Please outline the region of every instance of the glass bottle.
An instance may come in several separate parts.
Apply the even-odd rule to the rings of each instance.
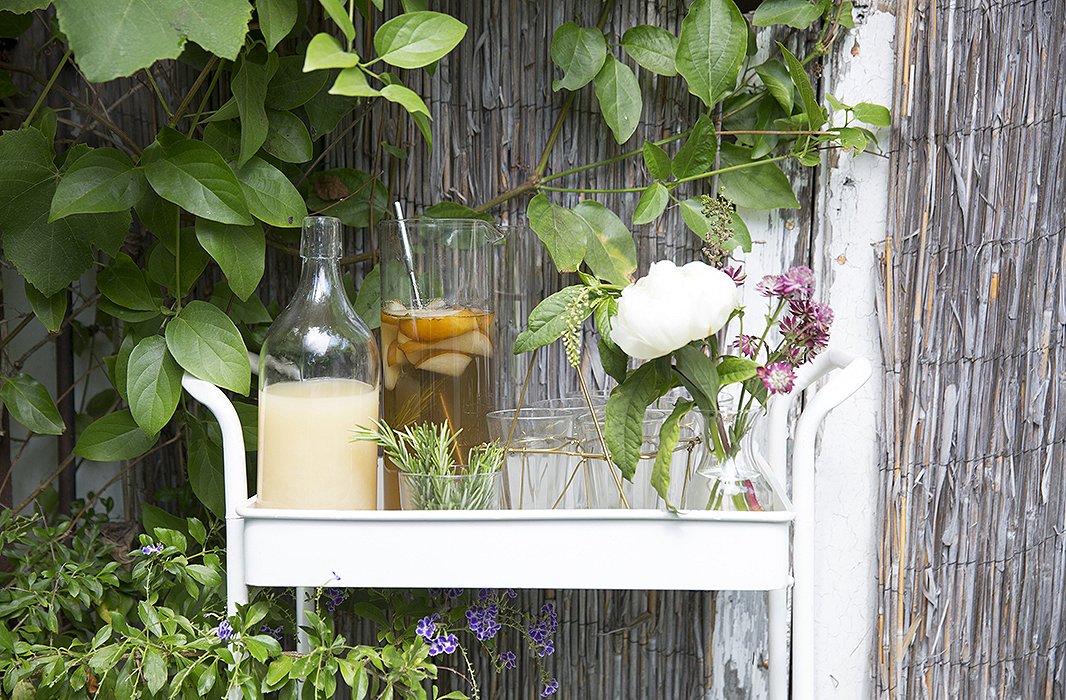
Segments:
[[[306,217],[303,223],[300,253],[303,260],[301,279],[291,302],[270,326],[260,354],[259,382],[258,506],[269,508],[336,509],[375,510],[377,503],[377,447],[372,442],[352,442],[354,427],[367,424],[379,417],[379,351],[370,331],[355,312],[342,285],[338,267],[341,248],[341,222],[333,217]]]

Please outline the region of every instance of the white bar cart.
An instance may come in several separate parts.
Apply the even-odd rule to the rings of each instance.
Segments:
[[[223,437],[226,515],[228,613],[248,601],[247,586],[297,587],[297,623],[302,624],[307,589],[324,585],[379,588],[482,587],[668,590],[769,590],[769,646],[770,700],[788,698],[788,589],[792,587],[792,699],[814,700],[813,618],[814,598],[814,468],[816,432],[827,413],[857,391],[872,375],[869,361],[832,349],[799,370],[794,392],[771,403],[769,457],[779,484],[788,483],[788,460],[791,455],[791,497],[775,488],[775,509],[753,513],[690,511],[675,514],[656,510],[347,511],[259,509],[247,493],[243,433],[234,407],[219,388],[185,374],[182,386],[213,413],[221,426]],[[493,557],[460,560],[449,550],[424,547],[426,541],[464,538],[476,539]],[[807,404],[795,422],[791,451],[788,445],[791,407],[807,389]],[[828,375],[828,381],[815,392],[812,385]],[[306,637],[301,633],[297,647],[306,651]],[[418,560],[403,553],[418,549]]]

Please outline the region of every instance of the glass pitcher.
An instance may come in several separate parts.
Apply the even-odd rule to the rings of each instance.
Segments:
[[[458,435],[455,462],[463,465],[470,447],[490,440],[486,415],[494,409],[496,337],[492,301],[494,289],[496,249],[504,237],[492,224],[472,219],[422,219],[383,222],[379,233],[380,277],[382,287],[381,338],[383,366],[383,416],[393,428],[424,421],[448,424]],[[384,493],[387,508],[398,508],[397,475],[386,465]]]
[[[271,325],[261,350],[259,379],[258,505],[269,508],[340,509],[375,509],[377,505],[377,448],[372,442],[352,442],[352,430],[357,426],[369,426],[379,415],[379,353],[371,332],[352,308],[343,286],[338,268],[341,246],[341,221],[331,217],[304,218],[300,252],[304,262],[298,287],[288,306]]]

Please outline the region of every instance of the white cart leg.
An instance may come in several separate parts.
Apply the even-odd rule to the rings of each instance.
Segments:
[[[787,651],[787,589],[780,589],[768,591],[768,624],[769,700],[787,700],[788,690],[788,681],[789,659]]]
[[[310,606],[309,589],[305,587],[296,587],[295,591],[296,599],[297,650],[300,653],[306,653],[310,651],[308,636],[307,632],[302,628],[307,625],[306,613]]]

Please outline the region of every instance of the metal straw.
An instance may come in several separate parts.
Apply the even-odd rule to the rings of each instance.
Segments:
[[[401,205],[399,201],[394,201],[394,207],[397,217],[397,223],[403,251],[404,263],[408,273],[412,287],[412,296],[414,303],[417,308],[423,308],[423,303],[418,289],[414,267],[413,256]]]

